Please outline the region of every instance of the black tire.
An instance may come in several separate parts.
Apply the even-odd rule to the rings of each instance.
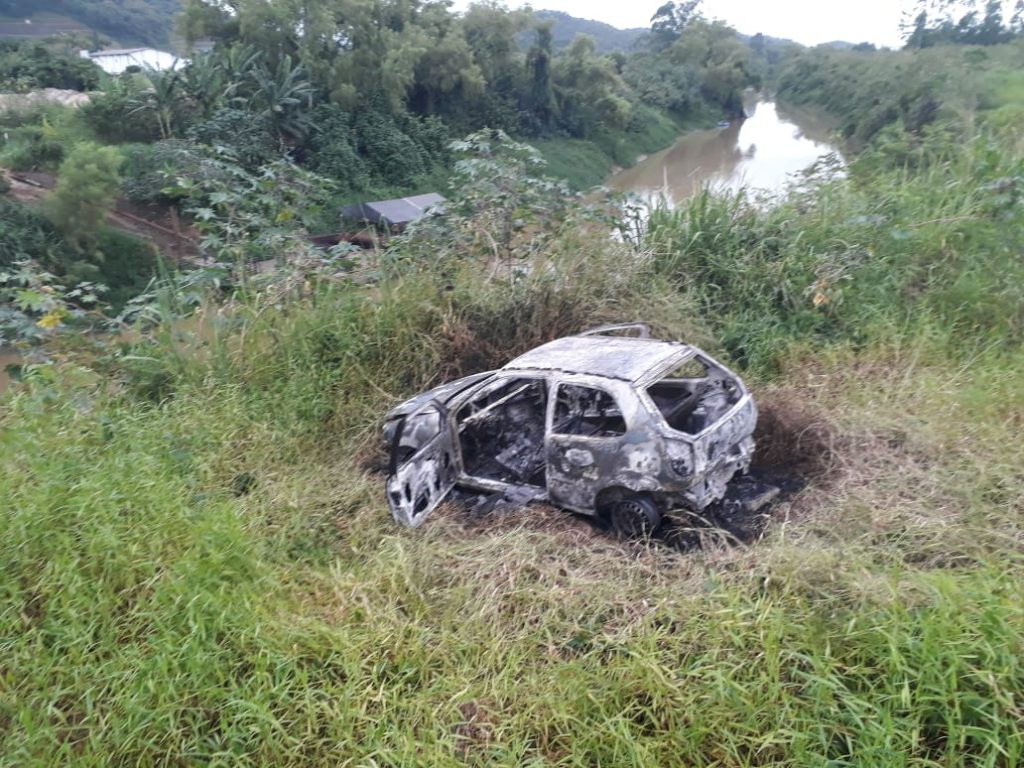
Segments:
[[[645,496],[636,495],[622,498],[610,505],[608,515],[612,528],[621,536],[625,538],[647,538],[654,534],[660,526],[662,521],[662,514],[658,507],[653,500]]]

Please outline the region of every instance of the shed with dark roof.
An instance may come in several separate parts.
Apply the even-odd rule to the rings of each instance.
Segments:
[[[423,217],[429,208],[439,206],[445,202],[445,198],[438,193],[427,194],[391,200],[360,203],[344,207],[340,212],[343,218],[371,224],[388,229],[398,230]]]

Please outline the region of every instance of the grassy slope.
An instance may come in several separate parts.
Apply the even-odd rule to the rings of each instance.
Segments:
[[[198,762],[231,765],[375,764],[380,765],[1017,765],[1024,759],[1020,691],[1024,685],[1022,417],[1024,413],[1020,247],[1024,246],[1024,214],[987,185],[1023,173],[1021,156],[982,140],[936,151],[928,174],[879,171],[870,155],[848,182],[820,187],[775,212],[708,198],[677,214],[660,214],[643,252],[570,231],[550,239],[544,265],[517,283],[484,279],[483,267],[428,268],[375,288],[325,286],[288,303],[265,293],[139,348],[97,374],[71,365],[44,369],[0,410],[0,713],[2,753],[9,764]],[[612,540],[562,512],[542,508],[483,523],[446,508],[416,533],[399,529],[387,519],[380,476],[366,469],[375,421],[387,405],[433,381],[492,366],[544,339],[599,322],[638,317],[739,361],[762,406],[762,457],[800,467],[811,485],[777,509],[764,540],[751,547],[714,545],[691,555]]]
[[[778,85],[778,96],[788,103],[810,105],[828,110],[839,122],[842,133],[858,147],[862,147],[886,127],[897,121],[915,133],[930,121],[969,120],[977,113],[984,113],[995,108],[1011,109],[1019,123],[1020,109],[1024,108],[1024,78],[1020,75],[1024,62],[1024,39],[1014,43],[988,47],[951,46],[914,51],[863,53],[816,48],[801,53],[782,72]]]
[[[560,138],[539,140],[532,142],[541,152],[548,164],[546,173],[554,177],[567,179],[571,187],[579,191],[604,183],[615,167],[628,167],[636,163],[640,156],[662,150],[669,146],[685,131],[713,125],[717,118],[710,112],[695,113],[682,120],[676,120],[653,109],[643,108],[640,118],[641,130],[622,134],[598,135],[591,139]]]

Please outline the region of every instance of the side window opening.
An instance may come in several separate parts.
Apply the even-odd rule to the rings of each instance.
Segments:
[[[611,394],[603,390],[575,384],[562,384],[558,388],[552,433],[593,437],[612,437],[624,435],[627,430],[621,409]]]
[[[406,461],[437,436],[441,430],[443,421],[440,413],[435,407],[429,407],[415,414],[406,417],[397,449],[397,459],[399,463]]]
[[[735,380],[722,369],[700,355],[688,360],[647,389],[648,394],[671,428],[686,434],[696,435],[720,419],[740,398],[740,390]]]
[[[479,393],[462,406],[455,416],[465,472],[470,476],[504,482],[542,487],[545,481],[544,436],[547,401],[546,381],[542,379],[518,378],[503,381]]]

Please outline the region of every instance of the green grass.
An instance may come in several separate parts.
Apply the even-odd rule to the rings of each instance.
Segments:
[[[717,546],[693,555],[614,541],[561,511],[543,508],[481,523],[444,509],[417,533],[399,528],[388,519],[380,477],[363,468],[377,417],[389,403],[433,381],[491,365],[548,337],[608,319],[647,316],[661,332],[714,344],[688,304],[650,266],[623,271],[625,252],[596,239],[549,253],[552,269],[515,285],[482,285],[476,266],[437,276],[428,269],[373,290],[323,287],[301,303],[242,303],[229,318],[215,313],[97,374],[70,365],[40,369],[5,407],[0,425],[0,491],[5,501],[1,574],[4,754],[11,764],[117,764],[174,761],[231,765],[382,764],[506,764],[936,765],[1015,764],[1024,746],[1015,693],[1024,682],[1024,610],[1019,595],[1022,449],[1014,434],[1024,356],[994,352],[954,367],[929,338],[891,340],[871,350],[790,351],[771,378],[752,378],[764,411],[826,430],[833,454],[807,490],[785,504],[766,540],[750,548]],[[250,494],[234,495],[241,474],[256,478]],[[163,381],[160,400],[146,383]]]
[[[881,142],[850,168],[847,181],[815,181],[775,209],[706,195],[679,212],[655,212],[644,244],[616,244],[601,231],[571,227],[547,237],[530,270],[513,280],[485,258],[455,260],[444,245],[406,243],[379,284],[312,282],[244,293],[144,338],[89,352],[76,339],[0,403],[0,763],[14,765],[420,765],[1013,766],[1023,762],[1024,578],[1024,445],[1018,437],[1024,405],[1020,253],[1024,224],[1020,201],[991,182],[1022,175],[1019,148],[986,135],[962,144],[936,137],[904,163],[889,162],[908,148]],[[699,553],[616,540],[563,511],[541,507],[481,521],[446,506],[414,533],[388,517],[375,444],[379,417],[390,405],[430,384],[497,365],[545,340],[598,323],[646,318],[662,336],[691,340],[740,367],[760,404],[762,457],[802,474],[808,486],[776,507],[763,539],[745,547],[714,539]]]

